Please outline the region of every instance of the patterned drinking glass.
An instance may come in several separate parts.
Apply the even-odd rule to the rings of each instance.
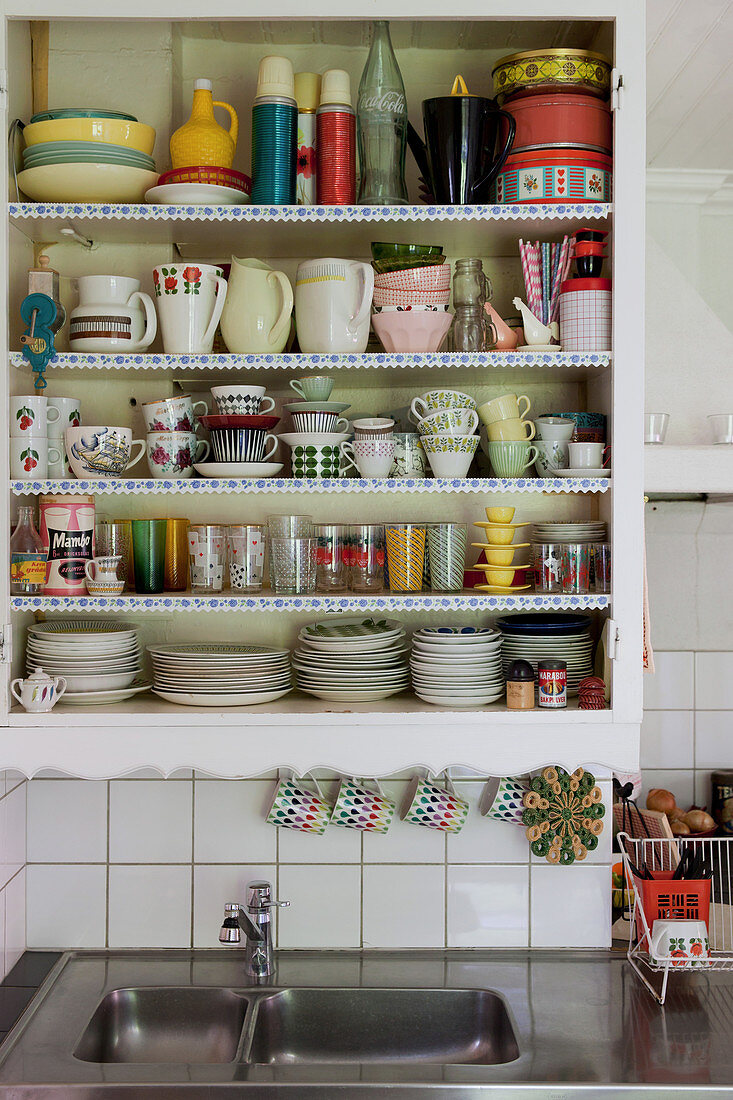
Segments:
[[[133,519],[131,523],[132,527],[132,540],[136,593],[159,594],[164,591],[165,551],[167,519]]]
[[[229,564],[231,588],[243,591],[261,591],[263,582],[264,555],[266,536],[266,527],[262,524],[256,525],[230,525],[228,530]]]
[[[560,571],[563,592],[573,594],[584,594],[590,592],[590,577],[591,543],[568,543],[562,545],[562,553]]]
[[[535,588],[537,592],[556,593],[563,591],[561,576],[563,545],[558,543],[532,543],[531,548],[532,554]]]
[[[312,534],[313,518],[309,515],[295,515],[271,514],[267,518],[268,539],[279,538],[292,538],[307,537]],[[269,566],[269,579],[271,588],[275,589],[275,583],[271,544],[270,543]]]
[[[227,559],[227,528],[222,525],[188,525],[188,541],[192,591],[209,593],[223,591]]]
[[[117,574],[120,581],[125,580],[127,589],[134,590],[134,571],[132,557],[132,532],[130,520],[119,521],[103,520],[95,523],[95,538],[96,554],[101,557],[118,556],[122,559],[118,565]]]
[[[592,547],[594,575],[595,578],[594,587],[596,593],[611,593],[611,543],[593,543]]]
[[[430,566],[430,586],[433,591],[455,592],[463,590],[467,535],[467,525],[463,523],[438,523],[429,525],[427,535]]]
[[[317,539],[313,537],[295,538],[270,538],[271,563],[274,575],[274,589],[277,594],[285,595],[314,593],[316,584],[316,559]]]
[[[185,519],[168,519],[166,529],[164,584],[165,591],[183,591],[187,588],[189,563],[188,554],[188,531],[189,521]]]
[[[313,535],[317,541],[316,556],[317,566],[316,589],[320,592],[344,592],[347,586],[346,547],[347,527],[337,524],[314,524]]]
[[[426,535],[426,524],[392,523],[385,525],[385,538],[389,586],[391,591],[404,592],[421,591],[424,564]]]
[[[350,588],[356,592],[381,592],[384,587],[384,568],[385,562],[384,525],[359,524],[349,526],[348,541],[344,551],[348,568]]]

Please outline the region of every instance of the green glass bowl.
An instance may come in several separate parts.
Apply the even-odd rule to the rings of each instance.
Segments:
[[[446,260],[443,254],[443,246],[436,245],[404,244],[388,242],[371,242],[372,259],[372,265],[375,271],[380,274],[412,267],[433,266],[441,264]]]
[[[136,117],[125,113],[99,109],[75,108],[57,109],[38,113],[32,116],[30,120],[31,124],[41,121],[74,118],[89,118],[116,119],[135,122],[139,121]]]

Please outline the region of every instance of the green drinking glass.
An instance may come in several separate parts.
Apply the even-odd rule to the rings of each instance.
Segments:
[[[165,556],[167,519],[132,519],[132,533],[135,589],[138,594],[158,594],[164,591]]]

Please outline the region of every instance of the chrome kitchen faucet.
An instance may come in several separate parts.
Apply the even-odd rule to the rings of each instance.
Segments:
[[[290,901],[273,901],[271,897],[272,887],[270,883],[263,881],[251,881],[247,887],[247,903],[245,908],[237,903],[226,903],[225,908],[225,918],[220,930],[219,941],[226,944],[240,944],[242,931],[246,937],[245,966],[247,973],[259,982],[271,976],[274,968],[273,959],[272,932],[270,909],[277,907],[289,907]]]

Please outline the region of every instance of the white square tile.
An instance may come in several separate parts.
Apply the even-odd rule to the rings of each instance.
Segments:
[[[645,674],[643,678],[645,710],[676,710],[693,709],[695,704],[694,665],[694,654],[688,651],[674,652],[655,652],[655,665],[656,671],[654,675]]]
[[[194,911],[193,946],[199,948],[215,948],[219,946],[218,935],[224,916],[224,904],[234,902],[245,905],[247,883],[255,879],[261,879],[272,882],[274,891],[277,880],[277,868],[275,864],[261,865],[254,866],[238,865],[199,865],[194,868]],[[278,909],[273,909],[272,917],[276,929]]]
[[[0,981],[2,981],[8,971],[5,964],[5,891],[0,889]]]
[[[370,832],[364,835],[363,852],[364,863],[444,863],[446,844],[445,835],[441,830],[415,825],[401,821],[399,817],[408,787],[408,781],[389,781],[381,784],[385,794],[396,802],[397,808],[388,832],[384,834]]]
[[[26,798],[27,784],[23,783],[15,788],[0,801],[0,887],[10,880],[26,862]]]
[[[733,711],[697,710],[695,717],[695,765],[700,768],[708,768],[713,769],[730,767],[733,756]]]
[[[712,770],[700,770],[696,769],[694,773],[694,804],[699,807],[706,807],[709,813],[711,811],[712,797]]]
[[[733,652],[698,652],[695,656],[695,668],[696,708],[703,710],[733,710]]]
[[[111,866],[109,870],[109,948],[160,948],[189,947],[191,942],[191,904],[192,874],[190,866]]]
[[[27,867],[27,927],[28,947],[38,949],[101,948],[105,946],[106,892],[106,868],[102,866],[37,865]]]
[[[26,949],[26,869],[17,874],[7,885],[4,890],[5,900],[5,965],[7,972],[14,966]]]
[[[646,806],[646,798],[649,791],[654,788],[661,788],[671,791],[674,795],[678,806],[686,810],[694,803],[694,773],[692,769],[678,770],[671,770],[645,769],[642,774],[642,792],[638,800],[638,805],[642,808]]]
[[[448,864],[461,863],[528,863],[529,849],[523,826],[505,822],[479,814],[479,802],[485,783],[460,782],[455,784],[458,795],[470,803],[470,811],[461,832],[447,834],[447,860]]]
[[[339,826],[329,825],[324,833],[320,835],[286,828],[279,828],[279,858],[281,865],[292,863],[306,863],[359,864],[361,860],[362,844],[361,831]]]
[[[364,866],[363,903],[363,936],[365,948],[442,948],[445,944],[445,871],[443,866],[382,866]]]
[[[531,871],[531,947],[609,947],[611,940],[611,880],[609,867],[576,865],[563,867],[546,865],[533,865]]]
[[[194,827],[194,861],[198,863],[226,863],[275,862],[277,853],[277,830],[265,822],[265,813],[274,788],[272,783],[261,781],[198,781],[195,786]]]
[[[123,781],[110,782],[110,862],[135,863],[169,863],[190,861],[192,857],[192,783],[160,781]]]
[[[527,866],[467,866],[448,866],[447,876],[448,892],[448,933],[447,942],[449,947],[527,947],[529,932],[529,870]]]
[[[280,948],[352,948],[361,946],[360,906],[361,900],[360,867],[327,865],[311,866],[286,865],[279,868],[279,897],[290,902],[290,907],[279,911],[278,942]]]
[[[27,785],[28,797],[28,838],[27,857],[29,862],[66,862],[70,863],[107,862],[107,783],[102,781],[34,780]]]
[[[691,768],[694,764],[694,711],[674,711],[645,711],[641,729],[641,768]]]

